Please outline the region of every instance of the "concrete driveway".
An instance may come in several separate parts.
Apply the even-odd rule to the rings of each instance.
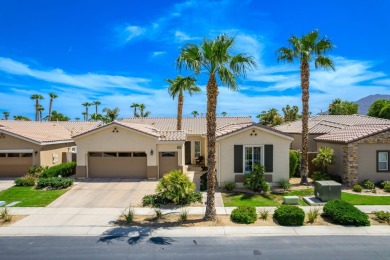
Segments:
[[[81,181],[76,181],[72,189],[47,206],[53,208],[120,208],[132,206],[134,207],[141,206],[143,196],[147,194],[153,194],[157,185],[157,181],[140,180],[105,178],[94,178]]]

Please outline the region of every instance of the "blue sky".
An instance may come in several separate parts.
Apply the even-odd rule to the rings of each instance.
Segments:
[[[275,50],[287,44],[287,39],[293,34],[299,36],[315,29],[332,40],[336,47],[331,54],[336,66],[336,71],[311,70],[311,83],[310,111],[315,114],[326,108],[331,100],[338,98],[354,101],[371,94],[390,94],[390,14],[390,1],[383,0],[359,1],[346,0],[342,1],[333,0],[322,2],[297,0],[259,1],[240,0],[206,1],[122,1],[118,0],[50,1],[13,1],[0,1],[0,112],[9,111],[12,115],[24,115],[34,119],[34,103],[29,97],[37,92],[46,98],[42,102],[47,114],[49,101],[48,92],[54,92],[59,96],[54,102],[54,109],[74,118],[81,117],[84,110],[82,102],[98,100],[103,104],[99,107],[120,107],[120,117],[132,117],[131,103],[144,103],[153,116],[175,116],[177,102],[168,96],[166,78],[189,74],[177,71],[174,63],[182,46],[188,43],[200,43],[204,37],[213,38],[222,33],[237,37],[235,52],[245,52],[254,56],[258,65],[256,69],[249,72],[247,78],[240,80],[240,90],[234,93],[221,85],[218,103],[218,113],[225,111],[231,116],[248,115],[254,116],[264,110],[274,107],[280,110],[287,104],[300,106],[300,91],[299,64],[277,64]],[[205,114],[206,108],[206,91],[185,99],[184,115],[189,116],[193,109]],[[203,90],[208,78],[200,76],[197,83]]]

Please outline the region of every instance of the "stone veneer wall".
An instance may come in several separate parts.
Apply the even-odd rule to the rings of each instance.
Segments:
[[[385,132],[381,133],[359,140],[355,142],[350,143],[343,146],[343,154],[344,154],[343,158],[344,168],[343,181],[345,185],[352,186],[359,183],[358,176],[358,144],[378,144],[376,143],[384,144],[390,144],[390,130]]]

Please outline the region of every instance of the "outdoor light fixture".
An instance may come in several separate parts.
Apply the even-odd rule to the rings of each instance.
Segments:
[[[34,153],[36,157],[38,152],[36,150]]]
[[[153,149],[151,149],[150,154],[151,155],[155,154],[154,153]]]
[[[5,136],[2,132],[0,135],[0,138],[5,138]]]

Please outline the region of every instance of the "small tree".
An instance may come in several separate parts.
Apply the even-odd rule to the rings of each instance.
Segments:
[[[197,117],[199,114],[199,112],[194,110],[194,111],[191,112],[191,114],[195,117]]]
[[[357,114],[358,112],[358,104],[351,102],[347,101],[343,101],[340,99],[334,99],[330,105],[329,103],[328,114],[331,115],[350,115]]]
[[[278,110],[274,108],[272,108],[267,111],[262,111],[260,115],[255,116],[259,119],[259,123],[263,125],[270,126],[274,126],[279,125],[283,122],[282,118],[278,112]]]
[[[326,173],[327,171],[327,167],[335,164],[335,161],[334,150],[328,147],[321,147],[319,150],[317,155],[312,161],[313,164],[319,167],[321,167],[321,170]]]
[[[299,163],[299,154],[298,152],[294,150],[290,150],[289,155],[289,174],[290,178],[294,176]]]
[[[287,106],[282,108],[282,109],[284,116],[284,121],[287,122],[291,122],[296,120],[301,116],[297,114],[299,110],[297,106],[294,106],[290,107],[290,105],[285,105]]]
[[[390,119],[390,100],[380,99],[372,103],[372,104],[369,109],[368,114],[370,116],[381,118]]]
[[[265,181],[264,172],[265,171],[264,166],[255,164],[251,173],[247,174],[244,181],[244,186],[247,187],[252,190],[257,192],[262,191],[266,194],[270,189],[269,183]]]

